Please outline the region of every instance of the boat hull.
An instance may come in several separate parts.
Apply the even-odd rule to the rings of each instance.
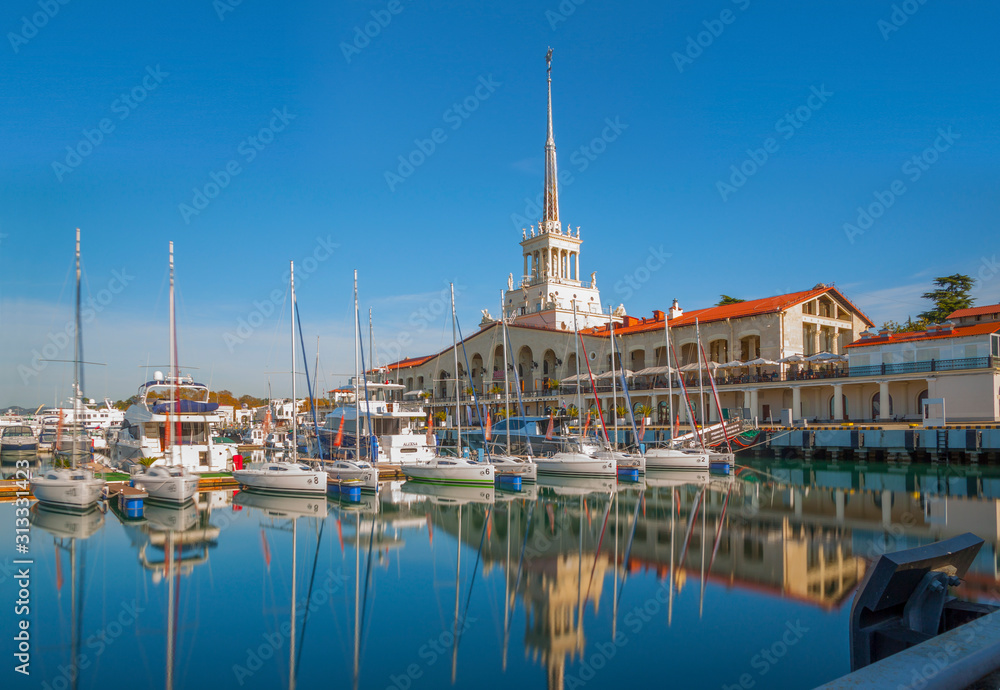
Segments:
[[[157,477],[146,474],[140,474],[133,477],[134,484],[146,491],[149,499],[177,503],[185,503],[192,500],[197,493],[199,480],[197,476],[190,475],[175,477]]]
[[[103,480],[94,478],[78,480],[69,479],[51,480],[41,476],[31,480],[31,492],[42,505],[79,510],[85,510],[95,505],[101,497],[102,490],[107,483]]]
[[[246,489],[260,492],[293,495],[311,495],[318,494],[325,495],[327,490],[327,478],[325,472],[319,471],[288,473],[275,473],[260,469],[235,470],[232,477]]]
[[[494,466],[484,463],[472,463],[465,465],[440,465],[433,463],[425,465],[404,465],[402,471],[408,480],[419,483],[429,483],[459,486],[479,486],[483,485],[492,486],[494,482]]]
[[[708,471],[709,467],[709,453],[689,452],[677,449],[657,448],[646,451],[645,456],[647,470],[663,469]]]
[[[535,461],[539,475],[550,475],[574,477],[616,477],[616,464],[612,458],[594,458],[588,455],[575,453],[558,453],[548,458],[536,458]]]

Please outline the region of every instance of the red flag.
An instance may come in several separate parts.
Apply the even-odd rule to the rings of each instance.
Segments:
[[[546,440],[552,440],[554,432],[554,414],[550,411],[550,417],[545,437]]]
[[[591,414],[589,410],[588,410],[586,418],[586,421],[584,426],[582,436],[586,436],[589,426],[591,419]]]
[[[645,435],[646,429],[646,418],[643,416],[639,432],[639,438],[636,443],[642,443]]]
[[[434,439],[433,434],[433,416],[429,414],[428,417],[427,423],[426,442],[428,445],[433,444]]]
[[[342,444],[343,440],[343,432],[345,420],[345,416],[342,416],[339,425],[337,435],[334,441],[334,446],[339,448]]]
[[[265,416],[263,428],[265,434],[270,433],[271,421],[271,411],[269,407],[266,411]]]
[[[491,440],[492,433],[491,432],[491,417],[489,412],[487,409],[487,414],[485,424],[484,438],[487,441]]]

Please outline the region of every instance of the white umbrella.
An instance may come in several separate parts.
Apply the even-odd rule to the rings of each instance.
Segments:
[[[700,369],[709,369],[713,371],[721,367],[720,363],[712,362],[708,362],[706,366],[699,366],[699,362],[692,362],[692,363],[685,365],[680,368],[680,371],[684,372],[691,371],[696,371]]]
[[[663,374],[674,373],[675,371],[671,366],[655,366],[653,367],[648,367],[640,370],[634,373],[635,377],[642,376],[661,375]]]
[[[785,357],[778,360],[779,363],[799,363],[804,361],[807,359],[804,355],[796,353]]]
[[[737,360],[733,360],[719,366],[722,368],[737,368],[747,366],[747,363]]]
[[[835,360],[839,358],[839,355],[835,355],[831,353],[827,352],[821,352],[805,358],[805,361],[810,362],[826,362]]]
[[[595,380],[600,380],[609,379],[613,377],[617,379],[617,378],[621,372],[617,371],[613,372],[609,371],[601,374],[595,377]],[[623,372],[626,378],[630,378],[634,377],[635,373],[627,369]]]
[[[561,379],[560,384],[574,384],[589,381],[588,375],[580,373],[582,374],[569,376]]]
[[[775,365],[779,363],[777,362],[760,357],[756,358],[756,359],[749,361],[743,365],[747,366]]]

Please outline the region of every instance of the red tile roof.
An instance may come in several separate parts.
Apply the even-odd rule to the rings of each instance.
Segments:
[[[948,320],[959,318],[977,316],[1000,313],[1000,304],[994,304],[957,310],[948,316]]]
[[[1000,323],[994,322],[960,325],[948,331],[941,330],[908,332],[859,339],[845,346],[847,348],[907,342],[911,342],[936,339],[953,338],[981,335],[1000,331]]]
[[[730,304],[688,311],[668,322],[671,327],[694,325],[696,318],[701,324],[728,319],[733,319],[780,312],[829,292],[852,309],[869,326],[875,325],[867,316],[834,287],[813,288],[815,289]],[[655,316],[649,319],[643,318],[626,317],[623,325],[615,329],[617,334],[625,335],[663,329],[662,312],[654,312]],[[594,335],[607,334],[608,327],[597,327],[583,332]]]

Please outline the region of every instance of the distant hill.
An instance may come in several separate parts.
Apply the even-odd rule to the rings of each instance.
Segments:
[[[31,408],[29,409],[18,406],[7,406],[3,407],[0,407],[0,411],[4,414],[24,415],[33,414],[36,408]]]

